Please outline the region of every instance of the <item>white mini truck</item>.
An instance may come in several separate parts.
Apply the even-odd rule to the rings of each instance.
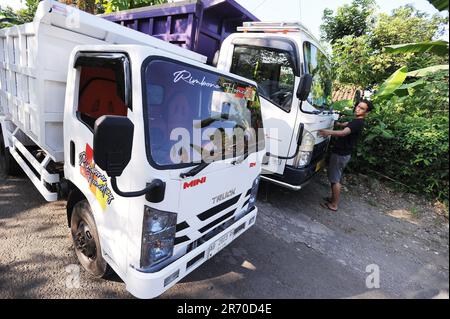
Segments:
[[[158,296],[219,251],[254,224],[257,213],[255,204],[261,167],[261,160],[265,151],[260,106],[255,83],[241,77],[205,65],[205,57],[53,1],[46,0],[40,3],[33,23],[0,30],[0,149],[2,168],[8,175],[23,170],[46,200],[67,199],[67,218],[79,262],[92,276],[105,277],[113,270],[124,280],[128,291],[138,298],[150,298]],[[237,153],[237,128],[241,130],[244,148],[241,153]]]
[[[324,49],[307,28],[299,22],[245,22],[242,27],[238,27],[238,32],[232,34],[223,41],[218,59],[217,68],[254,80],[258,85],[258,90],[261,100],[263,121],[266,132],[266,147],[268,155],[263,161],[261,178],[270,182],[292,190],[301,190],[325,165],[325,159],[330,139],[318,135],[319,130],[332,128],[338,116],[331,107],[332,93],[332,79],[331,66]],[[303,104],[304,76],[312,76],[312,89]]]

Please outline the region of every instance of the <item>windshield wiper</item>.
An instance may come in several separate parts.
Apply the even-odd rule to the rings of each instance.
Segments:
[[[196,128],[204,128],[210,126],[212,123],[220,121],[233,121],[236,123],[235,127],[238,127],[244,130],[247,128],[240,124],[237,123],[242,122],[241,119],[235,116],[226,114],[221,114],[221,116],[219,117],[212,117],[205,119],[201,121],[199,127],[197,124]]]
[[[185,173],[181,173],[180,176],[182,178],[193,177],[195,176],[215,161],[214,160],[210,162],[206,162],[202,161],[200,164],[189,171]],[[248,149],[245,153],[231,163],[233,165],[241,164],[245,159],[247,159],[250,154],[251,153]],[[200,148],[201,155],[204,150],[202,147],[197,147]],[[236,144],[232,144],[229,148],[232,148],[236,146]],[[196,148],[195,145],[191,144],[191,147]]]
[[[213,123],[218,121],[229,120],[229,115],[223,114],[220,115],[222,116],[215,118],[216,117],[212,117],[202,120],[200,123],[200,128],[204,128],[209,126]]]
[[[240,164],[247,159],[250,154],[249,150],[248,152],[247,150],[243,155],[238,158],[231,163],[232,165],[236,165]]]
[[[208,163],[206,162],[202,162],[202,163],[185,173],[180,174],[181,179],[182,178],[193,177],[195,176],[203,170],[213,162]]]

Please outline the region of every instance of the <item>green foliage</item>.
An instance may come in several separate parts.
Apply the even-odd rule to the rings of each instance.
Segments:
[[[380,50],[385,46],[396,44],[400,44],[426,41],[430,41],[439,29],[439,25],[448,21],[448,20],[436,14],[430,17],[427,14],[417,10],[410,5],[408,5],[395,9],[392,14],[387,14],[383,13],[378,15],[375,26],[371,32],[372,47]]]
[[[440,11],[447,10],[449,9],[449,1],[447,0],[428,0],[434,7]]]
[[[392,94],[395,91],[402,86],[407,76],[407,67],[402,67],[390,76],[380,87],[377,94],[379,96],[384,96]]]
[[[418,218],[420,216],[421,212],[421,211],[418,207],[414,206],[410,208],[410,212],[413,217],[414,218]]]
[[[96,0],[76,0],[76,5],[80,10],[93,14],[97,13],[96,12]],[[69,0],[69,2],[74,2],[71,0]],[[65,1],[67,4],[67,0]]]
[[[166,0],[96,0],[96,4],[102,7],[105,13],[110,13],[130,9],[142,7],[147,6],[163,4],[169,2]]]
[[[437,15],[430,17],[410,6],[406,6],[395,9],[391,15],[381,14],[376,17],[374,25],[364,34],[360,36],[354,35],[348,35],[336,40],[333,45],[333,64],[335,76],[338,82],[354,84],[365,87],[375,86],[380,83],[391,74],[403,66],[407,66],[409,70],[414,70],[428,67],[438,64],[448,64],[448,52],[441,56],[434,55],[436,51],[443,52],[444,43],[434,42],[431,46],[425,47],[438,32],[443,23],[447,22],[449,18],[443,18]],[[417,46],[398,46],[399,44],[421,42],[423,47]]]
[[[439,41],[434,41],[420,42],[386,46],[384,51],[387,53],[423,53],[430,52],[437,55],[442,56],[447,56],[449,48],[449,43],[442,40],[437,40]]]
[[[15,11],[8,6],[4,7],[0,7],[0,28],[4,28],[19,24],[27,23],[32,21],[38,5],[40,0],[25,0],[26,7],[27,8]]]
[[[337,40],[333,46],[333,53],[332,62],[335,76],[339,83],[346,83],[355,84],[359,86],[365,87],[373,83],[373,75],[374,71],[373,66],[369,62],[372,58],[372,53],[369,44],[369,39],[367,35],[357,37],[350,35]]]
[[[337,40],[342,38],[348,35],[352,35],[357,37],[366,34],[372,22],[370,18],[374,11],[375,5],[375,0],[353,0],[351,4],[338,8],[336,14],[330,9],[325,9],[323,15],[323,23],[321,26],[322,39],[333,43]]]
[[[439,72],[423,77],[424,85],[409,88],[405,96],[394,95],[388,99],[375,99],[376,108],[369,117],[366,129],[357,149],[357,161],[352,164],[354,168],[363,171],[368,168],[377,171],[394,178],[409,186],[415,191],[439,198],[448,204],[449,188],[449,118],[448,114],[449,106],[449,96],[448,89],[449,81],[447,72]]]
[[[334,110],[340,112],[345,112],[343,111],[349,110],[353,108],[353,100],[340,100],[342,101],[337,101],[332,104],[333,111]]]
[[[390,14],[380,14],[375,17],[375,23],[369,26],[365,33],[348,33],[332,40],[334,73],[338,83],[374,88],[378,91],[373,97],[375,109],[368,118],[367,125],[357,149],[357,155],[351,165],[354,170],[366,172],[377,171],[408,185],[413,190],[444,201],[448,206],[449,190],[449,106],[448,43],[444,41],[432,41],[442,34],[443,27],[449,20],[438,15],[431,17],[409,6],[397,8]],[[333,104],[336,110],[349,110],[352,101],[343,101]],[[324,26],[328,25],[329,21],[324,14]],[[440,1],[431,1],[438,7]]]
[[[448,64],[446,65],[437,65],[421,69],[413,71],[407,73],[407,76],[412,77],[423,77],[430,74],[440,71],[447,71],[449,70],[449,66]]]

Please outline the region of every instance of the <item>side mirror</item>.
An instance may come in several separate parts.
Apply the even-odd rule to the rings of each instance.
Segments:
[[[127,117],[121,116],[113,116],[108,115],[98,118],[95,123],[94,130],[93,155],[94,162],[111,177],[115,177],[120,176],[125,168],[128,164],[131,158],[134,127],[132,122]]]
[[[309,74],[303,74],[300,79],[300,82],[297,91],[297,98],[301,101],[306,101],[311,91],[313,77]]]

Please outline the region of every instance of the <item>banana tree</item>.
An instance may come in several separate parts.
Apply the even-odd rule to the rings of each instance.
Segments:
[[[428,0],[434,7],[440,11],[447,10],[449,10],[449,1],[447,0]]]
[[[383,83],[377,93],[377,96],[382,97],[387,96],[393,93],[397,90],[402,90],[413,88],[427,83],[422,78],[435,72],[449,70],[449,66],[447,63],[443,65],[436,65],[421,69],[408,72],[407,68],[403,67],[398,70]],[[423,53],[427,52],[442,56],[448,56],[449,43],[445,41],[439,40],[438,41],[434,41],[393,45],[385,47],[387,53]],[[420,78],[416,82],[405,84],[404,83],[407,77]]]
[[[423,53],[427,52],[435,54],[441,56],[447,56],[449,48],[449,42],[442,40],[438,40],[436,41],[431,41],[414,43],[410,43],[395,45],[386,46],[385,49],[387,53]]]

